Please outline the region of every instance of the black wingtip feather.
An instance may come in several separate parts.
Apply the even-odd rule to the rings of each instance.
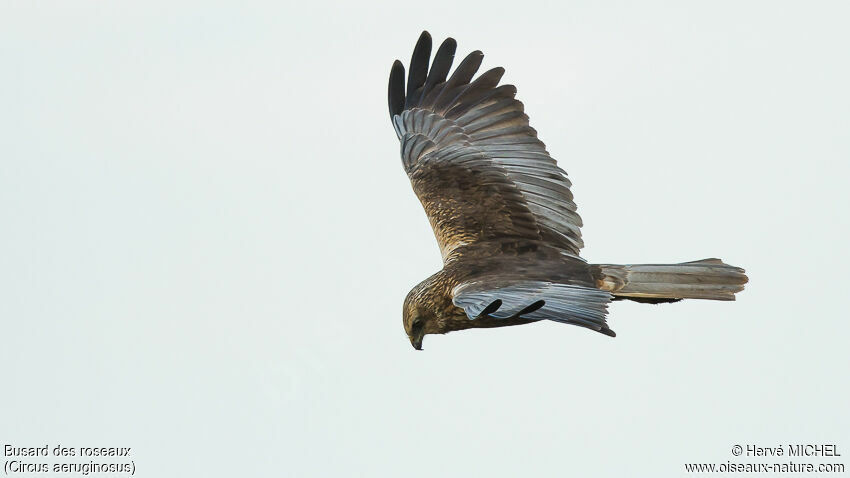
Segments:
[[[483,55],[481,51],[475,50],[464,58],[446,82],[444,87],[433,101],[433,106],[436,111],[444,112],[445,108],[449,107],[451,102],[457,97],[470,82],[482,63]]]
[[[479,315],[479,317],[485,317],[490,314],[496,311],[501,307],[502,303],[502,299],[497,299],[483,309]]]
[[[603,334],[613,338],[616,337],[616,333],[612,330],[606,326],[600,329],[599,332]]]
[[[457,68],[450,79],[452,86],[459,86],[470,82],[482,63],[484,55],[480,50],[476,50],[467,55]]]
[[[542,308],[545,304],[545,300],[539,300],[526,307],[516,314],[516,317],[519,318],[525,314],[529,314]]]
[[[419,104],[431,92],[435,86],[445,81],[447,77],[455,55],[457,44],[453,38],[447,38],[438,49],[436,53],[425,83],[421,93],[418,99]]]
[[[427,31],[423,31],[418,40],[411,57],[408,77],[407,90],[407,102],[412,101],[414,92],[424,85],[428,73],[432,42],[431,36]]]
[[[401,114],[404,108],[405,100],[404,82],[405,70],[403,64],[397,59],[393,64],[391,69],[388,88],[388,101],[390,118],[392,119],[396,114]]]
[[[449,74],[457,48],[457,42],[450,37],[442,42],[429,66],[432,43],[432,38],[427,31],[422,31],[412,54],[405,86],[405,68],[399,60],[394,63],[391,70],[388,91],[388,100],[390,117],[401,113],[406,109],[417,107],[431,108],[442,114],[448,114],[447,109],[451,109],[452,117],[458,116],[473,106],[475,102],[491,96],[513,96],[516,90],[508,91],[498,85],[505,70],[500,67],[491,69],[472,81],[481,66],[484,54],[479,50],[473,51],[462,60],[449,78]]]

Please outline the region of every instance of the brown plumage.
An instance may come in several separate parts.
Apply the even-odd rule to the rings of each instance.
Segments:
[[[624,299],[650,303],[673,302],[686,298],[732,300],[747,281],[743,270],[713,259],[668,265],[631,265],[589,264],[580,257],[582,226],[565,172],[558,167],[529,123],[521,102],[515,99],[516,87],[498,84],[505,70],[496,67],[473,79],[484,56],[479,50],[468,55],[449,77],[457,42],[450,38],[443,42],[429,67],[432,37],[423,31],[413,52],[406,85],[404,66],[397,60],[391,68],[388,100],[391,120],[401,144],[402,163],[433,227],[445,267],[412,289],[405,300],[403,312],[404,328],[414,348],[421,349],[423,336],[465,329],[519,325],[545,319],[586,327],[613,337],[605,319],[609,301]]]

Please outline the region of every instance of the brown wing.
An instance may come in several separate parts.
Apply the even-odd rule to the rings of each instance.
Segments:
[[[389,107],[393,124],[401,143],[402,162],[433,228],[444,258],[461,245],[494,239],[513,238],[546,242],[577,258],[583,245],[580,229],[582,224],[575,205],[566,174],[549,155],[523,111],[523,104],[515,99],[516,89],[511,85],[497,86],[505,69],[495,67],[472,80],[482,61],[483,53],[476,51],[467,56],[447,80],[456,47],[455,41],[449,37],[440,47],[429,70],[431,37],[424,31],[414,49],[405,93],[404,68],[398,60],[392,67],[389,84]]]

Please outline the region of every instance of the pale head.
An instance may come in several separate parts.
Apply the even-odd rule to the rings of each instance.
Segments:
[[[440,279],[440,272],[416,285],[406,296],[403,307],[403,323],[404,329],[412,346],[417,350],[421,350],[424,336],[428,334],[442,334],[448,332],[447,321],[454,311],[446,309],[456,309],[452,304],[449,291]]]
[[[428,310],[427,304],[422,303],[422,297],[416,294],[418,288],[413,288],[405,299],[403,307],[403,326],[411,344],[417,350],[422,350],[422,342],[424,337],[427,333],[431,333],[436,317],[432,310]]]

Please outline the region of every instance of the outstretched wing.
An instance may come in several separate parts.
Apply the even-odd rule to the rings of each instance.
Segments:
[[[403,165],[430,221],[444,258],[461,245],[503,238],[543,241],[577,258],[583,244],[580,231],[581,223],[566,174],[549,155],[523,111],[523,104],[515,99],[516,89],[513,85],[498,85],[505,69],[494,68],[473,79],[484,56],[479,50],[469,54],[448,78],[457,43],[451,37],[441,44],[429,69],[432,37],[423,31],[412,55],[406,90],[404,66],[397,60],[392,67],[389,82],[389,109],[393,125],[400,140]]]
[[[533,320],[551,320],[589,328],[610,336],[616,336],[606,323],[607,305],[613,296],[608,292],[586,286],[556,283],[520,278],[489,276],[478,280],[472,280],[459,284],[452,292],[454,305],[463,308],[469,318],[473,320],[488,316],[496,319],[523,318]]]

